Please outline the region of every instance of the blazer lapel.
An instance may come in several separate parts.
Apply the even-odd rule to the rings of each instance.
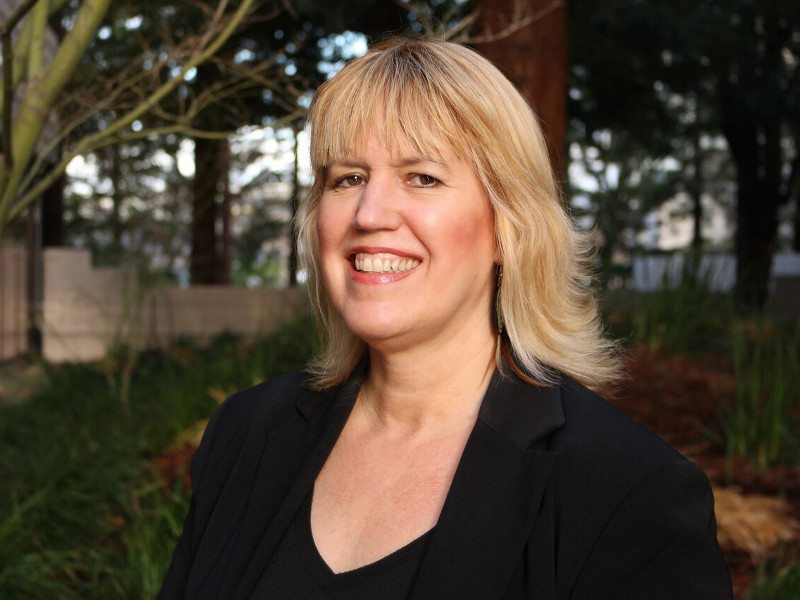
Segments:
[[[544,450],[545,437],[564,423],[559,387],[539,388],[523,382],[510,375],[506,376],[495,373],[481,407],[478,420],[467,443],[437,525],[433,532],[410,596],[414,600],[434,598],[484,599],[500,597],[517,564],[534,523],[555,459],[555,453]]]
[[[303,500],[312,488],[313,483],[336,442],[351,411],[363,378],[363,366],[360,366],[332,399],[322,394],[307,394],[298,400],[297,409],[307,422],[303,445],[299,448],[297,443],[298,435],[295,429],[277,430],[270,433],[257,482],[260,486],[273,486],[270,496],[275,497],[275,487],[282,497],[270,506],[278,508],[271,512],[269,506],[255,506],[254,511],[261,513],[261,519],[272,517],[254,547],[245,548],[241,558],[246,567],[235,583],[234,593],[230,597],[237,599],[249,598],[272,554]],[[297,460],[287,460],[287,452],[301,458],[299,468]],[[289,472],[286,465],[296,465]]]
[[[556,455],[543,449],[545,436],[563,424],[559,388],[538,388],[496,372],[484,397],[478,419],[465,448],[435,530],[430,539],[410,597],[419,600],[441,597],[455,597],[465,600],[499,597],[514,569],[536,517]],[[245,565],[238,575],[228,571],[224,597],[242,600],[250,597],[279,541],[324,464],[350,414],[367,366],[363,362],[335,395],[308,392],[295,403],[301,416],[293,426],[269,431],[250,498],[240,530],[241,535],[229,555],[228,565]]]

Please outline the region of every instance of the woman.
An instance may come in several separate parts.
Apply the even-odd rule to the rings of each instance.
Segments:
[[[495,67],[472,51],[455,44],[394,39],[354,61],[319,89],[311,109],[313,183],[298,223],[323,343],[321,353],[307,372],[285,376],[232,396],[213,417],[192,464],[193,502],[160,597],[165,598],[391,598],[439,599],[730,598],[730,584],[716,541],[712,496],[702,471],[618,412],[597,395],[618,377],[614,345],[602,338],[585,266],[586,248],[559,201],[541,132],[527,104]]]

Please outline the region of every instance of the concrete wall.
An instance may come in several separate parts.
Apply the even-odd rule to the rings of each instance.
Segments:
[[[27,257],[22,247],[0,243],[0,361],[12,358],[17,355],[27,351],[27,334],[28,312],[27,289]]]
[[[163,286],[141,291],[131,273],[118,269],[92,267],[88,251],[58,248],[44,250],[44,280],[45,298],[42,309],[43,356],[48,360],[55,362],[96,360],[102,358],[110,345],[121,342],[152,348],[166,345],[177,338],[187,336],[207,340],[224,331],[249,336],[267,334],[305,308],[306,290],[251,289],[229,286],[196,286],[184,289]]]

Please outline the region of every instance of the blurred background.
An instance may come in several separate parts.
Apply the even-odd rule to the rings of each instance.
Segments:
[[[738,599],[800,598],[800,3],[795,0],[344,0],[0,0],[2,86],[0,108],[0,515],[0,598],[154,598],[188,507],[188,464],[210,413],[229,393],[304,365],[316,344],[290,223],[310,178],[305,115],[316,86],[389,33],[424,35],[469,44],[497,64],[533,105],[541,120],[565,201],[579,225],[597,236],[597,283],[608,328],[624,345],[629,375],[613,403],[669,441],[706,471],[714,487],[719,533]]]

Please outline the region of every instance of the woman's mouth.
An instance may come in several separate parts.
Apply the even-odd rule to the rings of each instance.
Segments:
[[[417,259],[398,256],[384,253],[380,254],[358,253],[353,257],[353,264],[356,271],[367,273],[401,273],[406,272],[418,266],[421,262]]]

